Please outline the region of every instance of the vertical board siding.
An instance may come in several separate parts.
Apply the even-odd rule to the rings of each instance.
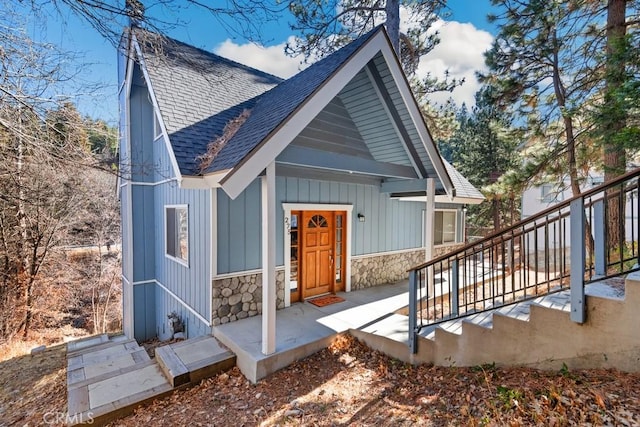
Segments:
[[[154,158],[154,173],[156,185],[153,187],[154,199],[153,203],[155,216],[155,236],[156,246],[154,256],[156,261],[155,278],[164,286],[205,319],[209,319],[211,310],[211,267],[210,263],[211,255],[210,247],[211,225],[211,199],[209,190],[189,190],[179,188],[168,151],[164,140],[161,138],[153,142]],[[169,205],[186,205],[188,209],[188,267],[166,256],[166,237],[165,208]],[[156,314],[157,330],[159,334],[167,334],[167,315],[174,311],[179,314],[186,325],[189,336],[193,333],[207,329],[208,327],[161,287],[156,288]],[[188,326],[195,321],[192,327]],[[192,336],[203,335],[198,333]]]
[[[190,190],[180,189],[175,182],[170,182],[155,186],[155,196],[157,232],[156,237],[158,244],[155,251],[156,261],[156,279],[169,289],[204,318],[209,320],[211,295],[210,264],[211,255],[209,242],[210,236],[210,192],[206,190]],[[189,249],[189,258],[188,267],[166,256],[165,239],[165,209],[167,205],[188,205]]]
[[[130,211],[129,199],[129,195],[131,191],[131,186],[128,182],[120,188],[121,227],[122,236],[121,241],[121,247],[122,271],[124,276],[130,281],[132,281],[132,271],[129,270],[130,264],[124,260],[129,260],[132,255],[132,249],[129,244],[129,240],[127,237],[132,231],[129,227],[128,215]]]
[[[134,321],[135,326],[134,333],[134,338],[139,341],[143,341],[154,338],[156,335],[155,312],[155,284],[151,283],[134,285],[133,289]]]
[[[127,238],[123,238],[123,257],[133,256],[133,269],[131,276],[134,282],[144,282],[134,286],[133,294],[135,335],[137,339],[153,338],[157,334],[166,337],[166,316],[173,311],[179,312],[187,325],[189,334],[203,335],[209,327],[184,307],[182,303],[155,284],[153,279],[159,282],[205,319],[210,319],[211,295],[210,251],[211,219],[210,192],[206,190],[185,190],[179,188],[166,145],[162,137],[155,141],[153,132],[154,114],[147,89],[138,66],[134,71],[132,88],[129,100],[130,106],[130,136],[131,153],[126,153],[125,160],[130,158],[129,165],[123,165],[131,168],[132,188],[124,187],[132,194],[132,230],[123,220],[123,236],[133,235],[133,248],[126,247]],[[166,257],[165,210],[166,205],[187,205],[189,218],[189,261],[187,266]],[[127,199],[123,197],[122,207],[125,213],[128,208]]]
[[[153,182],[154,174],[152,173],[155,162],[153,155],[153,108],[149,100],[149,94],[143,79],[140,67],[136,64],[133,74],[133,80],[129,99],[130,113],[130,130],[129,134],[131,151],[129,155],[130,165],[123,165],[130,170],[133,183],[131,190],[132,202],[132,228],[133,246],[130,251],[134,261],[133,266],[132,278],[134,282],[146,281],[154,279],[155,262],[154,258],[155,236],[155,226],[153,208],[153,187],[135,185],[140,182]]]
[[[133,265],[133,282],[152,280],[154,277],[155,266],[154,249],[156,245],[154,213],[153,210],[153,188],[146,186],[139,186],[133,185],[131,189],[132,193],[132,228],[133,244],[132,253],[134,262]]]
[[[168,321],[168,313],[176,312],[184,324],[186,337],[191,338],[210,334],[210,328],[206,325],[191,312],[160,287],[156,285],[155,290],[156,305],[155,316],[156,333],[159,339],[166,340],[171,338],[171,331]]]
[[[399,250],[417,248],[421,247],[421,213],[425,203],[418,202],[405,202],[389,198],[389,194],[381,193],[378,187],[369,185],[321,181],[289,177],[276,177],[277,215],[276,245],[277,251],[276,263],[281,266],[284,262],[283,249],[284,213],[281,207],[282,203],[306,203],[353,204],[353,215],[350,230],[352,234],[352,255],[360,255]],[[230,200],[223,190],[218,190],[218,275],[261,268],[260,184],[257,179],[235,200]],[[357,213],[362,213],[366,219],[364,223],[358,222]],[[238,239],[245,243],[238,244]],[[245,224],[241,228],[238,224]]]
[[[129,153],[130,162],[129,166],[133,182],[153,182],[154,178],[153,169],[155,162],[152,143],[153,139],[153,122],[154,118],[153,107],[149,99],[149,93],[145,85],[139,66],[136,66],[133,73],[133,82],[129,99],[130,107],[130,125],[131,153]]]

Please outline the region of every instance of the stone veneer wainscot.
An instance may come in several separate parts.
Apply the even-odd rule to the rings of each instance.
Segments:
[[[424,263],[425,249],[419,249],[389,254],[369,255],[358,257],[353,257],[351,263],[351,290],[356,290],[391,283],[399,282],[408,278],[408,270],[420,264]],[[434,258],[456,249],[463,244],[453,244],[451,245],[444,245],[435,247],[433,254]]]
[[[245,275],[213,280],[212,299],[212,325],[215,326],[237,320],[257,315],[262,313],[262,273],[256,273]],[[284,270],[276,270],[277,309],[284,309]]]
[[[212,325],[214,326],[261,314],[262,310],[262,273],[253,273],[251,274],[222,278],[213,281],[212,298]],[[351,261],[351,291],[396,282],[407,279],[409,269],[424,262],[424,249],[411,250],[396,253],[357,257],[353,257]],[[284,309],[284,270],[280,269],[276,271],[277,301],[277,309]],[[440,247],[436,247],[434,257],[455,249],[458,245],[449,245]]]

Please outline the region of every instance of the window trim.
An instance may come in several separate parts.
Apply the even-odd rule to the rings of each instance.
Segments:
[[[162,127],[160,123],[160,120],[156,111],[154,111],[153,116],[154,116],[153,125],[153,141],[157,141],[159,139],[163,136],[163,132]]]
[[[434,232],[434,246],[441,246],[450,245],[458,243],[457,241],[458,231],[458,209],[435,209],[434,214],[437,212],[443,212],[443,221],[444,219],[444,213],[454,213],[453,223],[454,227],[453,232],[453,240],[451,241],[444,242],[444,236],[442,236],[442,242],[438,244],[435,243],[435,229]],[[442,226],[443,230],[441,230],[441,234],[444,235],[444,220]],[[434,219],[434,227],[436,225]]]
[[[186,204],[175,204],[171,205],[164,205],[164,251],[165,257],[174,261],[188,268],[189,266],[190,245],[189,230],[189,206]],[[187,259],[184,259],[177,256],[171,255],[168,251],[168,209],[185,209],[187,214],[187,231],[186,235],[187,243]],[[177,242],[179,240],[179,236],[177,234],[175,237]]]
[[[435,247],[439,247],[443,246],[452,245],[459,243],[458,240],[459,216],[459,210],[454,208],[446,208],[442,209],[438,208],[439,209],[434,209],[434,233],[433,235],[434,239],[433,243]],[[450,242],[436,243],[436,232],[435,213],[438,212],[453,212],[455,216],[454,219],[453,241]],[[424,228],[425,226],[426,212],[423,208],[421,218],[422,216],[422,237],[421,239],[422,247],[425,247]]]
[[[557,185],[550,183],[545,183],[540,185],[540,199],[539,199],[541,203],[550,204],[562,202],[564,200],[564,196],[563,192]]]

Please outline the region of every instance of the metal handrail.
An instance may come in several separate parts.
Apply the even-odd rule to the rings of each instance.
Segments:
[[[640,202],[640,169],[636,169],[614,180],[588,190],[577,196],[557,204],[495,233],[410,269],[410,298],[409,305],[410,347],[417,352],[417,334],[425,326],[538,297],[545,294],[570,289],[572,298],[571,316],[574,321],[584,322],[586,314],[584,303],[584,285],[594,280],[628,273],[639,268],[638,238]],[[620,220],[611,229],[608,217],[618,211]],[[613,247],[607,244],[613,240],[619,243]]]

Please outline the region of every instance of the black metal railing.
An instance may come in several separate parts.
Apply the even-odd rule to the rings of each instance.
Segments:
[[[584,303],[584,285],[593,281],[624,274],[639,269],[638,237],[640,202],[638,195],[640,187],[640,168],[603,185],[588,190],[576,197],[559,203],[507,228],[416,267],[410,270],[409,314],[410,344],[412,351],[417,351],[417,335],[425,326],[538,297],[550,293],[571,289],[571,319],[583,323],[586,315]]]

